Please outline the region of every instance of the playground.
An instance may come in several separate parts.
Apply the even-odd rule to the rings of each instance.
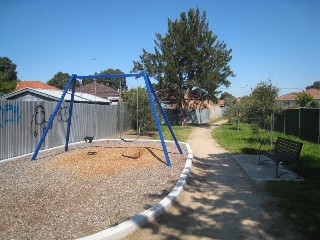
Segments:
[[[71,239],[85,237],[115,226],[152,207],[163,199],[172,191],[183,171],[188,155],[187,146],[178,142],[149,78],[146,72],[138,74],[117,74],[86,76],[71,76],[56,106],[44,128],[38,143],[33,153],[6,161],[1,161],[0,176],[1,185],[0,208],[0,239]],[[160,139],[159,141],[155,140],[140,139],[138,130],[135,138],[126,139],[120,130],[120,139],[96,139],[95,134],[83,136],[85,141],[68,143],[73,130],[72,123],[76,79],[91,78],[120,77],[140,77],[144,78],[153,115]],[[62,103],[70,87],[71,93],[65,137],[65,144],[40,151],[43,144]],[[156,105],[169,130],[174,141],[170,142],[165,141],[162,132]],[[137,129],[139,129],[139,120],[137,107]],[[137,92],[137,105],[138,107],[138,90]],[[179,181],[179,188],[183,187]],[[99,131],[95,127],[94,132]]]
[[[84,143],[69,146],[70,150],[66,152],[57,149],[39,153],[37,161],[30,161],[30,156],[11,161],[2,162],[0,170],[1,191],[0,202],[0,211],[1,215],[0,224],[0,239],[72,239],[90,235],[116,225],[149,208],[160,201],[171,191],[180,175],[185,164],[186,154],[182,155],[178,152],[174,143],[166,143],[172,166],[166,166],[163,150],[159,141],[137,141],[133,142],[113,141],[97,141],[89,146]],[[182,144],[184,154],[186,150]]]

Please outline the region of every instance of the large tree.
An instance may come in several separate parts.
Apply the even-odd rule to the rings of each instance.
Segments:
[[[267,129],[269,133],[270,143],[272,142],[272,136],[271,132],[273,131],[273,124],[275,120],[273,114],[281,110],[277,103],[276,98],[279,93],[279,88],[278,88],[272,84],[271,80],[266,81],[261,81],[254,89],[251,94],[251,100],[246,112],[247,118],[251,124],[253,130],[257,135],[259,127]]]
[[[306,91],[307,90],[311,88],[319,89],[320,91],[320,81],[317,81],[315,82],[311,85],[306,87]]]
[[[58,73],[54,75],[54,77],[50,79],[47,83],[49,85],[56,87],[60,89],[64,89],[67,83],[70,78],[70,75],[67,73],[58,72]]]
[[[228,49],[226,44],[222,41],[217,40],[217,36],[209,28],[209,24],[206,19],[206,12],[200,13],[198,7],[196,10],[190,9],[188,13],[182,12],[179,19],[173,21],[168,18],[168,32],[163,36],[157,32],[156,36],[154,53],[149,53],[144,49],[139,61],[134,61],[134,72],[146,70],[152,78],[158,81],[158,91],[161,97],[174,97],[180,110],[183,109],[183,125],[187,124],[187,117],[190,99],[195,98],[202,100],[216,100],[217,88],[223,85],[228,86],[231,84],[227,78],[234,75],[228,64],[231,59],[231,49]]]
[[[150,105],[148,96],[146,88],[143,88],[140,87],[136,88],[131,88],[130,90],[122,92],[122,97],[123,101],[127,103],[128,107],[131,124],[134,130],[144,132],[149,131],[153,131],[157,129],[155,123],[152,111],[150,107],[149,108]],[[137,93],[138,95],[138,101],[137,98]],[[138,118],[138,123],[137,121]]]
[[[7,57],[0,57],[0,95],[12,92],[15,88],[17,84],[17,77],[16,64],[13,63],[12,60]]]
[[[83,79],[83,84],[87,84],[92,82],[95,81],[106,86],[110,87],[114,89],[120,89],[121,86],[121,90],[126,90],[128,89],[125,77],[120,77],[118,78],[105,78],[89,79]],[[99,72],[101,73],[96,73],[93,75],[100,74],[98,75],[107,74],[125,74],[119,69],[115,69],[109,68],[109,69]]]
[[[236,103],[237,99],[236,97],[235,97],[231,94],[227,92],[225,92],[221,94],[219,99],[222,100],[226,101],[225,102],[225,105],[228,106],[234,105]]]
[[[276,101],[276,97],[277,97],[279,93],[279,89],[275,86],[272,84],[271,80],[266,80],[268,81],[261,81],[253,90],[251,94],[252,102],[252,103],[249,115],[250,114],[251,121],[253,121],[259,124],[259,125],[263,127],[270,124],[270,120],[267,120],[270,118],[271,114],[278,110],[278,105]]]

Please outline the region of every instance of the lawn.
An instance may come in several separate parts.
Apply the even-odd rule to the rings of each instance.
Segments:
[[[271,182],[267,184],[267,190],[269,191],[279,198],[279,205],[285,215],[292,220],[303,229],[305,233],[314,238],[320,239],[320,145],[299,139],[295,137],[286,135],[282,133],[275,132],[273,135],[273,142],[279,136],[302,142],[304,144],[301,152],[299,165],[295,170],[306,180],[302,182],[289,182],[287,181]],[[219,144],[219,145],[235,154],[257,154],[260,146],[260,139],[266,139],[268,135],[267,131],[260,129],[259,137],[253,136],[250,126],[247,124],[241,124],[241,130],[237,131],[236,126],[227,124],[220,127],[213,132],[213,136]],[[270,144],[264,144],[261,149],[270,149]]]
[[[172,125],[172,129],[178,141],[184,142],[187,141],[188,137],[191,132],[192,128],[191,126],[186,127],[184,126],[178,126],[174,125],[173,127]],[[161,125],[162,131],[164,138],[164,139],[169,140],[173,140],[173,139],[170,132],[168,127],[165,125]],[[157,133],[155,136],[155,139],[160,139]]]

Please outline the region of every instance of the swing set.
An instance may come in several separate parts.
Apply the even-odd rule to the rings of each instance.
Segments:
[[[166,145],[164,139],[159,119],[153,99],[155,100],[162,116],[178,149],[179,153],[181,154],[183,153],[174,133],[165,112],[162,107],[159,99],[157,95],[155,90],[152,85],[147,72],[143,71],[144,72],[133,74],[109,74],[97,75],[83,76],[79,76],[72,74],[65,87],[63,93],[60,98],[46,126],[34,152],[31,160],[35,160],[40,149],[54,119],[71,85],[72,89],[71,98],[69,109],[69,116],[66,135],[65,147],[65,151],[68,151],[68,147],[71,127],[71,123],[73,108],[75,89],[77,79],[86,79],[91,78],[95,79],[100,78],[108,78],[131,77],[137,77],[135,78],[143,77],[145,82],[149,100],[154,118],[157,128],[166,161],[166,166],[171,166],[170,160]],[[86,136],[85,141],[89,143],[92,143],[94,137]],[[137,139],[139,134],[139,129],[138,125],[137,126]],[[138,103],[138,91],[137,93],[137,105]],[[137,114],[137,124],[138,124],[138,113]],[[122,139],[121,134],[120,137]]]
[[[118,122],[118,126],[117,126],[120,133],[120,136],[119,136],[122,141],[128,142],[132,142],[138,139],[140,135],[139,115],[139,81],[138,83],[139,78],[137,77],[136,100],[136,129],[137,129],[136,133],[136,137],[131,139],[125,138],[122,136],[123,132],[121,131],[122,123],[120,116],[122,114],[120,113],[121,107],[118,107],[117,115],[120,120],[116,121]],[[84,137],[84,141],[87,143],[92,143],[94,139],[94,135],[90,136],[88,136],[88,135]],[[122,89],[121,78],[119,78],[119,100],[123,99],[122,98]],[[96,89],[96,80],[94,77],[95,91],[94,89],[95,96],[95,98],[97,94]],[[95,134],[96,130],[95,125],[94,123],[93,131]],[[120,100],[117,104],[121,106],[121,101]],[[81,92],[81,88],[82,82],[81,80],[80,86],[80,90]],[[96,98],[95,100],[95,106],[96,104]]]

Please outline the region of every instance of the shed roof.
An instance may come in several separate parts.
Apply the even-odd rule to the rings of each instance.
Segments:
[[[64,92],[61,90],[37,89],[29,88],[24,88],[22,89],[2,96],[2,98],[8,99],[26,92],[30,92],[33,93],[58,101]],[[89,102],[96,103],[94,102],[101,103],[110,103],[111,101],[106,99],[95,96],[90,94],[84,93],[76,92],[74,97],[74,101],[77,102]],[[66,101],[70,101],[71,99],[71,93],[72,92],[68,91],[64,99]]]

